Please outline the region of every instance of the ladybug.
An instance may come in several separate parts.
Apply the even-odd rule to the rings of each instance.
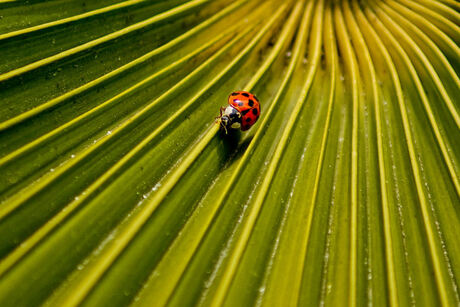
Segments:
[[[221,126],[227,134],[229,128],[236,129],[241,128],[242,131],[246,131],[258,120],[260,113],[260,103],[256,96],[246,91],[235,91],[229,95],[228,100],[229,105],[225,108],[221,106],[220,111],[220,116],[216,118],[219,120]]]

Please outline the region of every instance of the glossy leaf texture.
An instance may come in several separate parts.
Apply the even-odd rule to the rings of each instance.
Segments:
[[[0,306],[296,306],[458,306],[460,302],[460,47],[460,4],[450,0],[311,0],[307,1],[247,0],[150,0],[63,0],[31,1],[0,1]],[[231,91],[244,90],[254,93],[261,102],[261,118],[248,132],[223,133],[215,119]]]

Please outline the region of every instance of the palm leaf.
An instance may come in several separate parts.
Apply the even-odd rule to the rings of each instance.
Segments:
[[[52,0],[48,1],[0,1],[0,306],[143,305],[279,306],[302,305],[395,305],[459,306],[460,246],[457,236],[460,232],[460,99],[460,18],[458,2],[448,0],[284,1],[237,0],[111,1]],[[253,91],[261,101],[262,117],[248,132],[224,134],[214,120],[233,90]]]

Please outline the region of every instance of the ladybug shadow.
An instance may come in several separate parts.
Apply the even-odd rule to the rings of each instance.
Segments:
[[[221,141],[222,147],[222,153],[229,155],[237,149],[241,139],[241,132],[240,130],[230,129],[226,132],[222,127],[219,131],[218,135]]]
[[[245,138],[242,142],[242,133],[239,129],[237,130],[231,129],[226,133],[222,128],[218,134],[221,141],[221,145],[220,149],[221,155],[221,159],[225,161],[222,161],[230,165],[235,162],[238,158],[244,154],[252,139],[252,137]]]

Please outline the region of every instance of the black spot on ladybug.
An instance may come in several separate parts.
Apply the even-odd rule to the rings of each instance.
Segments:
[[[231,96],[235,96],[239,94],[237,92],[233,92],[232,94],[231,92]]]
[[[259,101],[259,100],[254,94],[253,97],[258,103]]]
[[[241,112],[241,113],[243,116],[247,114],[250,110],[251,109],[248,109]]]
[[[240,94],[246,97],[249,97],[249,94],[247,93],[243,93],[245,92],[242,93]]]
[[[250,107],[253,107],[254,103],[255,102],[251,99],[249,99],[249,103],[248,103]]]
[[[243,106],[245,104],[243,102],[239,102],[238,104],[239,106]]]
[[[253,108],[255,109],[252,109],[252,113],[257,116],[258,112],[257,109]]]
[[[250,122],[251,120],[252,119],[248,117],[247,119],[246,117],[246,122]]]

